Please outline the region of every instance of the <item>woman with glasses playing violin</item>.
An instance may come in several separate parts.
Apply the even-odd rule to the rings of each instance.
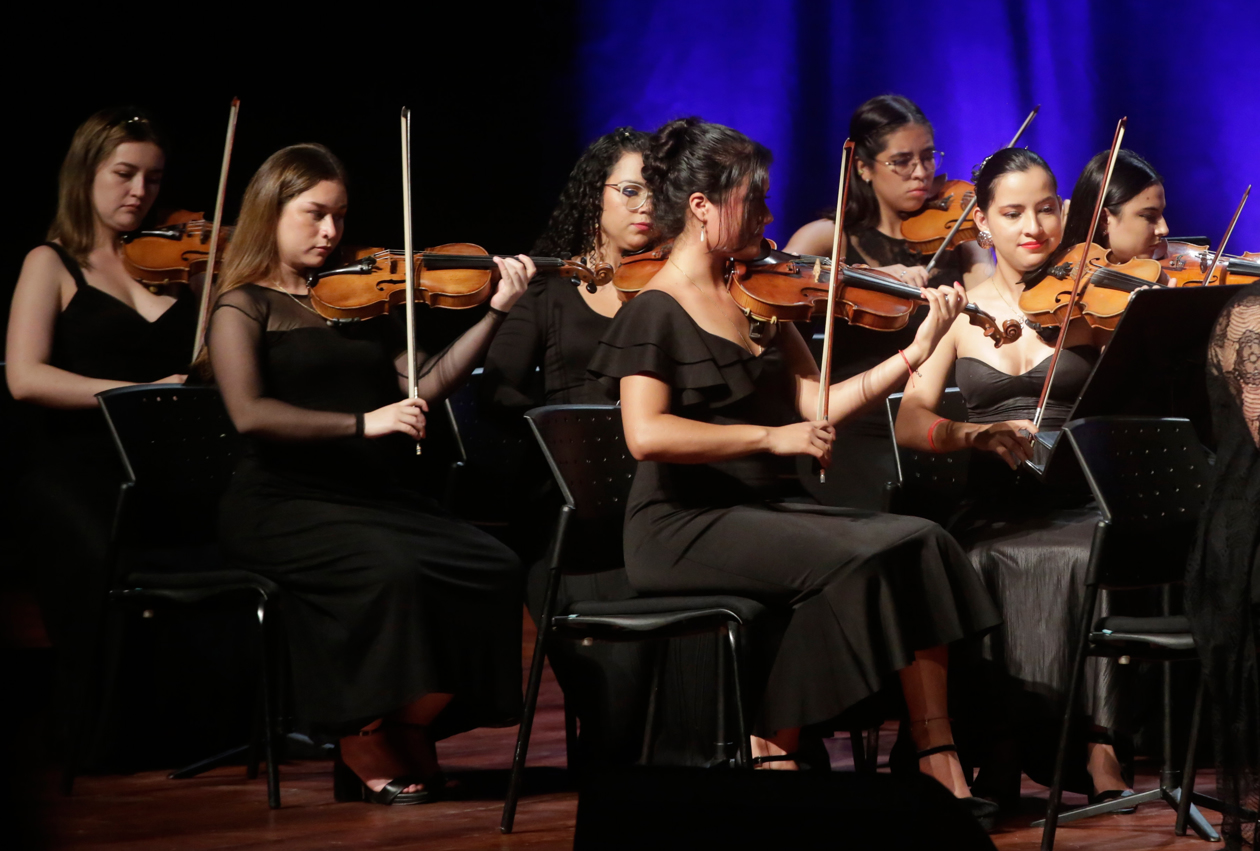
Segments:
[[[512,309],[487,353],[481,388],[481,415],[503,421],[504,428],[523,429],[522,413],[541,404],[608,403],[600,387],[587,379],[586,366],[622,302],[614,286],[604,285],[592,293],[586,287],[553,277],[538,277]],[[623,256],[651,247],[654,236],[649,197],[640,172],[649,134],[622,127],[593,141],[574,166],[546,229],[534,245],[534,253],[619,266]],[[636,758],[646,696],[646,645],[600,643],[588,648],[561,641],[550,650],[550,659],[569,706],[581,721],[581,743],[585,756],[617,760]],[[559,501],[550,472],[540,458],[521,484],[529,496],[521,502],[535,507],[521,518],[521,554],[530,565],[527,602],[535,618],[541,615],[547,573],[544,555]],[[634,596],[623,570],[586,576],[565,576],[557,596],[560,607],[582,600],[617,600]]]
[[[851,183],[840,252],[847,264],[864,264],[891,273],[915,286],[936,287],[962,282],[968,289],[988,277],[993,269],[987,251],[970,241],[943,252],[930,276],[924,268],[933,254],[916,251],[902,237],[902,222],[931,199],[942,154],[935,147],[933,128],[920,109],[908,99],[897,95],[880,95],[862,104],[850,118],[849,137],[855,141],[854,178]],[[806,476],[811,492],[824,502],[874,510],[882,509],[886,483],[895,479],[896,469],[883,410],[877,410],[848,424],[837,444],[845,454],[847,476],[834,478],[823,488]],[[919,311],[902,331],[885,332],[844,325],[836,329],[831,373],[838,381],[862,373],[910,346],[926,311]],[[799,228],[785,247],[789,252],[827,256],[831,255],[834,214]]]

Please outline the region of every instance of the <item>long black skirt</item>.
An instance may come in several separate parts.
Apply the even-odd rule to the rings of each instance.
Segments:
[[[724,593],[749,597],[791,614],[784,628],[762,634],[775,643],[756,726],[762,733],[826,722],[895,682],[895,672],[913,662],[915,652],[984,633],[1001,621],[976,572],[958,544],[936,524],[918,518],[804,504],[768,503],[709,509],[685,509],[659,502],[635,512],[626,527],[626,560],[631,581],[639,592],[659,594]]]
[[[431,731],[439,738],[479,726],[505,725],[516,721],[521,711],[521,630],[524,573],[518,558],[499,541],[452,516],[429,498],[402,490],[369,497],[301,485],[255,468],[239,470],[220,508],[220,540],[228,556],[240,567],[263,574],[281,586],[283,619],[288,638],[297,715],[304,727],[325,734],[342,734],[396,710],[429,693],[452,693],[455,698]]]

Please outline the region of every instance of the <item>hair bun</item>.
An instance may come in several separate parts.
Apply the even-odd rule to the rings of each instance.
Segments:
[[[689,141],[692,129],[705,123],[695,116],[673,120],[661,126],[651,137],[648,149],[644,155],[643,176],[649,187],[659,186],[659,182],[671,171],[673,165],[682,154]]]

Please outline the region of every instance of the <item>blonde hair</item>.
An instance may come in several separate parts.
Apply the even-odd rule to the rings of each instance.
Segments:
[[[101,164],[122,144],[128,142],[150,142],[166,152],[166,143],[145,112],[135,107],[126,106],[101,110],[89,118],[76,130],[60,170],[57,212],[47,234],[47,239],[56,241],[83,266],[88,267],[87,259],[96,242],[96,213],[93,196],[94,181]]]

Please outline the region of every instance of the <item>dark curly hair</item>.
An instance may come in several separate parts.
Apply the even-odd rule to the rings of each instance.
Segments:
[[[854,155],[870,168],[874,168],[876,156],[883,150],[886,139],[894,132],[908,125],[922,125],[932,131],[932,126],[919,107],[907,98],[892,93],[869,99],[855,110],[849,122],[849,138],[854,141]],[[850,184],[849,195],[845,213],[844,226],[846,231],[860,231],[876,227],[880,220],[879,202],[871,185],[860,179],[853,179]],[[836,211],[830,210],[826,216],[834,220]]]
[[[1101,216],[1093,240],[1087,240],[1087,233],[1110,152],[1104,151],[1092,157],[1081,173],[1071,194],[1072,206],[1064,228],[1063,245],[1068,247],[1091,241],[1105,248],[1111,248],[1105,230],[1105,218]],[[1152,185],[1163,184],[1162,178],[1148,162],[1130,150],[1120,149],[1109,184],[1104,206],[1112,215],[1119,215],[1122,206]]]
[[[575,164],[546,228],[533,245],[533,255],[566,258],[588,254],[598,246],[603,203],[604,184],[622,156],[628,153],[646,154],[650,134],[628,127],[621,127],[600,137],[590,144]]]
[[[644,181],[652,193],[654,220],[660,236],[666,240],[676,238],[685,228],[689,197],[697,191],[719,206],[738,188],[748,185],[739,235],[741,245],[746,244],[761,226],[765,210],[765,195],[772,156],[767,148],[733,129],[692,117],[667,122],[652,137],[650,147],[644,158]]]

